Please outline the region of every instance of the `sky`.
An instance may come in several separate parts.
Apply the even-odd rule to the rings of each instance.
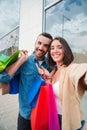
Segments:
[[[19,0],[0,0],[0,38],[1,38],[12,30],[19,25],[19,21],[20,11],[19,12],[20,8],[20,4]]]

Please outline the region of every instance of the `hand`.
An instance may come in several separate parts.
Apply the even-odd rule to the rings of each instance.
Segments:
[[[25,60],[26,62],[28,58],[28,51],[27,50],[23,50],[20,52],[20,56],[19,58],[24,64]]]
[[[39,74],[41,75],[45,74],[44,73],[43,69],[38,66],[38,64],[36,64],[37,69]]]
[[[86,72],[84,80],[86,85],[87,85],[87,72]]]
[[[7,71],[9,75],[13,76],[15,73],[19,68],[28,58],[28,51],[24,50],[26,51],[21,51],[20,54],[20,56],[17,61],[16,61],[12,64],[6,68],[6,72]]]
[[[47,78],[48,76],[49,78],[50,73],[43,67],[40,68],[37,63],[36,65],[37,69],[39,73],[42,77],[42,78],[46,80]]]

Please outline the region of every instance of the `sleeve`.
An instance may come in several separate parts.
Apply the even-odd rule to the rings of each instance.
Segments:
[[[87,71],[87,63],[82,63],[80,64],[75,64],[71,65],[70,70],[70,77],[72,81],[72,82],[77,89],[78,84],[80,80],[80,79],[84,79],[83,78],[85,75]],[[86,87],[85,90],[86,88],[87,90],[87,86],[85,86],[84,83],[82,87],[85,87]],[[81,81],[82,81],[82,80],[81,80]]]
[[[0,73],[0,81],[1,83],[8,82],[12,79],[13,76],[10,76],[6,71],[6,70]]]

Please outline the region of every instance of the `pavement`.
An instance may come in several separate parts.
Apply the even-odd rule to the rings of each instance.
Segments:
[[[17,130],[17,124],[18,110],[18,94],[14,95],[8,95],[10,94],[3,95],[2,96],[0,91],[0,130]]]
[[[18,110],[18,94],[12,95],[7,94],[5,95],[1,95],[1,90],[0,93],[0,130],[17,130],[17,124]],[[82,105],[84,113],[85,119],[87,121],[87,108],[86,110],[87,106],[87,92],[84,98],[83,97]],[[81,130],[87,130],[87,122],[86,123],[83,129]]]

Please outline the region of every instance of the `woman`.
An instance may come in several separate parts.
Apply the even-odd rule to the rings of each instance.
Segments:
[[[50,66],[53,67],[55,66],[54,70],[49,74],[49,72],[45,69],[44,68],[40,69],[37,65],[37,68],[39,72],[43,77],[46,80],[52,83],[55,97],[56,104],[58,112],[58,114],[60,121],[60,125],[63,127],[60,129],[65,130],[81,130],[82,126],[84,122],[83,118],[83,114],[80,105],[81,100],[84,93],[87,88],[87,64],[85,63],[79,64],[73,63],[74,57],[72,52],[66,40],[61,37],[55,37],[52,42],[50,46],[50,49],[48,53],[48,61]],[[61,118],[62,120],[62,125],[61,122]]]

